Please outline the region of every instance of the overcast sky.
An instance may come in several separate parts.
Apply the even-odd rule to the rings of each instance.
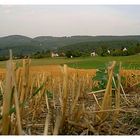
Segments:
[[[53,36],[61,36],[84,35],[136,35],[140,35],[140,6],[136,5],[126,6],[95,6],[97,5],[89,6],[52,6],[46,5],[40,6],[42,5],[31,6],[27,5],[23,6],[24,5],[18,6],[4,6],[0,5],[0,37],[10,35],[16,34],[23,35],[31,37],[34,37],[42,35]]]

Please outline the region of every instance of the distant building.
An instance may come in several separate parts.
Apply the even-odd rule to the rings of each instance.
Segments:
[[[53,58],[54,57],[58,57],[59,56],[58,53],[55,53],[51,52],[51,57]]]
[[[110,50],[107,50],[108,54],[110,54]]]
[[[96,56],[96,54],[97,53],[93,52],[89,55],[94,56]]]
[[[127,48],[123,48],[123,51],[127,51]]]

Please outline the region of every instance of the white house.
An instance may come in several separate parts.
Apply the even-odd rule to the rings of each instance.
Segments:
[[[51,57],[57,57],[60,56],[56,53],[51,52]]]
[[[127,48],[123,48],[123,51],[127,51]]]
[[[110,50],[107,50],[108,54],[110,54]]]
[[[89,55],[94,56],[96,56],[96,54],[97,53],[93,52]]]

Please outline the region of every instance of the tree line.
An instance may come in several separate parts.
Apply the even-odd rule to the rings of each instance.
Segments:
[[[122,41],[109,41],[89,42],[79,43],[62,47],[54,50],[46,49],[48,50],[39,49],[41,50],[36,49],[36,47],[25,47],[24,49],[24,46],[20,47],[20,49],[14,48],[13,53],[13,57],[14,55],[16,59],[21,59],[27,56],[31,57],[29,58],[33,58],[37,59],[42,58],[51,57],[51,52],[55,52],[59,54],[59,56],[66,57],[70,58],[71,56],[73,57],[90,56],[91,53],[94,52],[99,56],[125,56],[132,55],[140,53],[140,42],[133,40],[131,41],[126,40]],[[9,59],[8,49],[6,50],[2,50],[0,51],[1,55],[0,56],[0,61],[6,60]],[[127,51],[123,51],[124,48],[127,48]],[[111,52],[109,53],[108,54],[108,49]],[[2,53],[3,51],[5,54]]]

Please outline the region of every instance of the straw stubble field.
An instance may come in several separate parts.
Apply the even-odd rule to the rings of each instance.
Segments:
[[[11,58],[11,59],[7,61],[6,69],[0,69],[0,130],[0,134],[5,135],[59,135],[100,135],[104,134],[111,135],[116,135],[126,134],[130,135],[135,134],[140,134],[140,128],[139,130],[140,120],[139,116],[140,114],[139,108],[140,98],[139,91],[140,75],[140,71],[136,70],[123,70],[120,64],[119,72],[115,76],[114,70],[116,63],[115,61],[111,63],[107,70],[108,78],[105,89],[93,90],[99,86],[99,81],[93,79],[96,75],[97,70],[93,69],[88,70],[71,68],[66,65],[62,66],[58,65],[38,66],[31,66],[31,59],[24,59],[22,67],[17,67]]]

